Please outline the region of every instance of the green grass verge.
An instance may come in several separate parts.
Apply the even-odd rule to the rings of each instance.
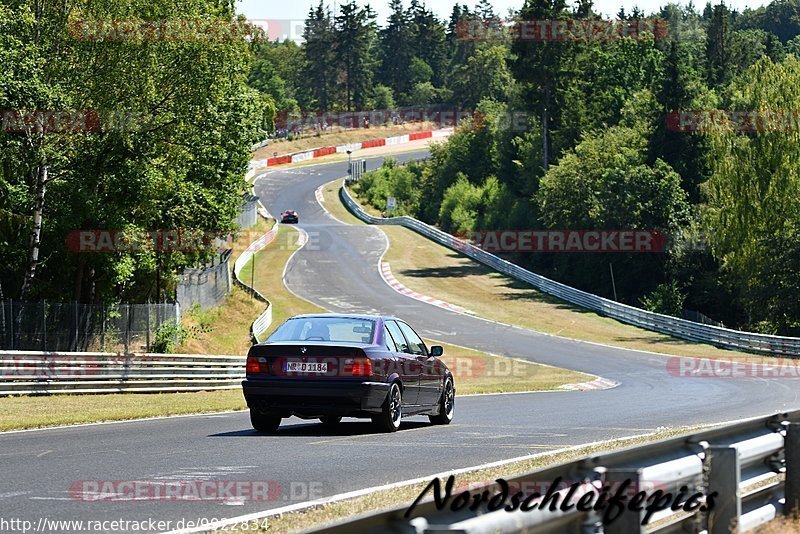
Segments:
[[[40,428],[55,426],[112,421],[120,421],[153,417],[220,412],[245,409],[246,405],[240,389],[209,392],[152,394],[57,395],[51,396],[8,397],[0,399],[0,431]]]

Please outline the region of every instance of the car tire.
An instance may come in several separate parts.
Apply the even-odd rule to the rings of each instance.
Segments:
[[[251,409],[250,412],[250,418],[253,428],[260,433],[272,433],[276,431],[280,425],[282,419],[280,416],[258,412]]]
[[[343,417],[337,416],[324,416],[319,418],[322,424],[327,427],[334,427],[338,425],[341,421]]]
[[[429,419],[432,424],[439,425],[446,425],[451,423],[454,417],[455,401],[455,390],[452,377],[446,377],[445,384],[439,402],[439,413],[434,416],[429,416]]]
[[[402,418],[402,391],[398,382],[393,382],[390,387],[386,399],[383,404],[381,414],[373,417],[373,421],[383,432],[396,432],[400,426]]]

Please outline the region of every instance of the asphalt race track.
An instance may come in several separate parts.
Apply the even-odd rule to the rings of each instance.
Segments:
[[[200,416],[0,434],[0,515],[32,521],[35,527],[42,516],[51,520],[149,520],[193,521],[236,516],[335,494],[579,444],[649,432],[658,428],[718,422],[800,408],[796,379],[708,379],[675,377],[666,372],[667,357],[567,340],[460,315],[398,294],[383,282],[377,267],[387,243],[379,227],[342,225],[324,212],[315,199],[317,187],[346,174],[346,162],[270,171],[258,178],[256,192],[273,215],[292,208],[300,212],[300,225],[311,237],[309,245],[294,256],[287,270],[286,283],[297,294],[334,312],[379,312],[401,316],[428,338],[600,375],[620,383],[618,388],[602,391],[479,396],[457,399],[456,420],[449,427],[431,427],[425,418],[409,418],[398,434],[376,434],[368,422],[346,421],[335,431],[324,430],[320,424],[293,419],[285,422],[275,436],[261,436],[252,432],[247,413]],[[76,482],[97,480],[182,481],[270,481],[272,491],[267,502],[125,501],[82,502],[69,492]],[[425,155],[421,152],[397,157],[401,160]],[[379,165],[382,158],[369,159],[370,169]],[[46,531],[65,531],[52,526]]]

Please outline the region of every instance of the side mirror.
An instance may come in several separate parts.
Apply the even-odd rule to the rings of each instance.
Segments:
[[[439,357],[443,355],[444,351],[443,347],[439,346],[432,346],[430,349],[430,355],[434,357]]]

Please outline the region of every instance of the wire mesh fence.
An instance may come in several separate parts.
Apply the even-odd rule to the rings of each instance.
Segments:
[[[186,268],[180,276],[176,292],[176,299],[182,310],[190,310],[193,306],[198,305],[203,309],[210,309],[221,305],[232,290],[232,281],[230,265],[232,250],[228,250],[212,261],[211,265],[199,268]]]
[[[150,303],[140,304],[95,305],[78,303],[24,302],[9,299],[0,301],[0,350],[47,351],[65,351],[81,352],[88,351],[111,352],[148,352],[152,349],[159,327],[168,321],[180,321],[179,306],[174,303],[154,304]]]

